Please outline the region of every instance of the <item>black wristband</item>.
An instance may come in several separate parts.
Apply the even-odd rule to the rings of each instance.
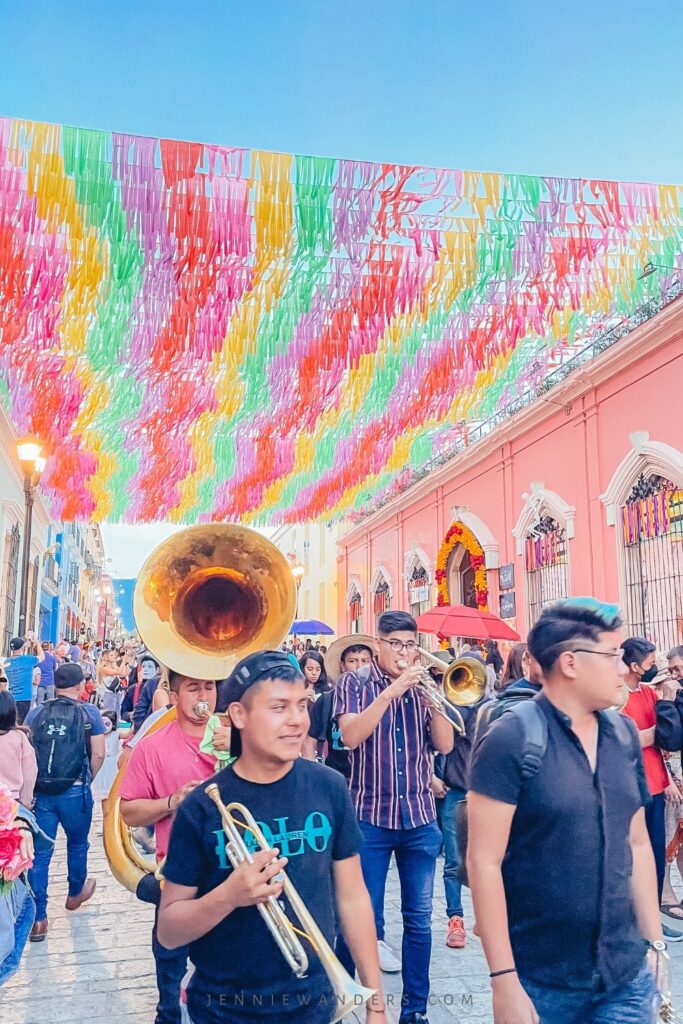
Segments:
[[[513,967],[493,972],[491,972],[489,976],[492,979],[504,975],[512,973],[517,973],[517,969]]]
[[[171,810],[171,802],[173,794],[168,796],[168,807],[169,813]]]

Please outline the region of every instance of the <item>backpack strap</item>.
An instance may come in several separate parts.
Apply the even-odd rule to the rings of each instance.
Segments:
[[[524,779],[532,778],[539,770],[547,748],[548,738],[548,731],[546,717],[535,699],[518,701],[510,708],[505,710],[503,714],[515,715],[522,727],[523,739],[522,747],[521,774]]]
[[[612,709],[607,709],[598,712],[602,719],[608,721],[612,726],[616,736],[621,746],[628,755],[636,768],[641,756],[639,739],[634,729],[630,727],[624,715],[617,711]]]

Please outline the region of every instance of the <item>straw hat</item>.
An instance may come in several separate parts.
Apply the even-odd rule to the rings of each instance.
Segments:
[[[373,657],[377,655],[377,640],[369,635],[357,633],[340,637],[332,643],[323,657],[328,676],[335,680],[341,675],[341,658],[344,652],[350,647],[358,645],[366,646],[371,650]]]

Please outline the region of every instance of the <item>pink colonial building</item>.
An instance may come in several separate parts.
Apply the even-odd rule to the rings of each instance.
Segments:
[[[374,632],[379,612],[398,607],[418,614],[438,603],[459,603],[488,608],[509,621],[523,637],[546,603],[563,596],[588,594],[622,604],[629,633],[649,636],[664,650],[683,639],[683,297],[572,371],[563,381],[359,523],[351,526],[339,541],[339,630]]]

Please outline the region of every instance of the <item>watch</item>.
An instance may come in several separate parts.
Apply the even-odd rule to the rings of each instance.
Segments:
[[[666,942],[661,940],[656,940],[648,943],[648,947],[658,953],[662,953],[666,951],[668,947]]]

